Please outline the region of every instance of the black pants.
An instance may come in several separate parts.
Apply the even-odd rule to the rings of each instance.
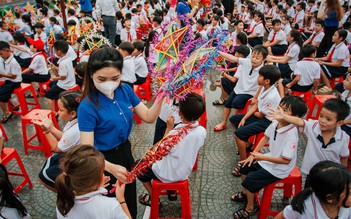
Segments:
[[[47,82],[51,77],[49,73],[45,75],[41,75],[32,73],[27,73],[29,74],[22,74],[22,81],[23,83],[40,82]]]
[[[333,45],[332,38],[332,37],[334,34],[336,30],[337,32],[338,28],[337,26],[331,27],[324,26],[324,31],[325,35],[320,44],[317,50],[317,57],[322,57],[324,56],[326,52],[328,52],[331,47]]]
[[[113,48],[114,46],[115,48],[115,44],[116,26],[116,21],[115,17],[111,16],[102,16],[104,28],[104,32],[105,36],[110,42]]]
[[[107,151],[100,151],[104,156],[106,160],[114,164],[120,165],[124,167],[129,171],[130,171],[134,163],[134,159],[132,155],[130,143],[128,139],[127,141],[123,143],[115,148]],[[134,180],[134,182],[126,185],[125,190],[125,199],[129,210],[133,219],[135,219],[137,214],[137,208],[136,187],[136,183]],[[109,191],[114,187],[112,185],[116,183],[116,179],[113,175],[108,172],[105,171],[105,176],[110,176],[110,185],[105,188]],[[115,196],[114,192],[113,194],[108,193],[107,197],[108,196],[111,197],[115,197]]]
[[[156,123],[154,137],[153,144],[155,144],[162,139],[164,135],[167,128],[167,123],[163,121],[163,120],[158,117]]]

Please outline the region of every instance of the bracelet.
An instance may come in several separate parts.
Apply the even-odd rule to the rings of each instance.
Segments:
[[[126,201],[123,201],[119,203],[121,204],[119,205],[126,204]]]

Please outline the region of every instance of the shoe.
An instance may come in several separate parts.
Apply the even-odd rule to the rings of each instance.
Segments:
[[[218,125],[214,127],[214,131],[217,132],[227,129],[227,126],[223,125],[224,126],[218,126]]]
[[[10,113],[10,114],[6,116],[7,115],[3,115],[2,118],[1,123],[5,124],[5,122],[6,124],[8,120],[12,118],[13,114],[14,113]]]

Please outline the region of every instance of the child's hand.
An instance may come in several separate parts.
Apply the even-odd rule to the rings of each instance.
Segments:
[[[291,88],[291,84],[289,83],[284,86],[289,89]]]
[[[263,160],[264,156],[262,153],[258,152],[254,152],[256,151],[252,152],[251,153],[251,154],[254,159],[254,160],[259,161]]]
[[[280,106],[278,106],[278,109],[270,109],[269,112],[268,116],[271,118],[276,120],[280,122],[284,120],[284,112]]]
[[[169,115],[167,118],[166,122],[167,124],[167,129],[173,129],[174,125],[174,121],[175,117],[173,115]]]
[[[245,125],[246,121],[247,120],[243,118],[240,122],[238,126],[239,129],[240,127]]]
[[[53,124],[51,119],[46,115],[44,115],[46,116],[42,115],[37,116],[40,118],[32,120],[33,123],[37,125],[41,126],[41,127],[45,133],[46,132],[49,131],[52,126],[52,124]]]
[[[125,201],[124,195],[125,189],[126,184],[124,183],[120,183],[117,179],[116,184],[112,185],[115,186],[116,190],[115,191],[116,197],[117,199],[120,203]]]
[[[110,185],[109,180],[110,182],[110,176],[105,176],[104,174],[104,179],[103,186],[101,186],[105,188]]]
[[[251,106],[256,104],[257,102],[257,98],[253,97],[250,99],[248,100],[251,101],[251,105],[250,103]]]
[[[250,156],[246,159],[239,162],[240,165],[241,163],[241,167],[244,167],[247,163],[249,168],[252,164],[253,163],[257,162],[255,161],[253,156],[252,155]]]

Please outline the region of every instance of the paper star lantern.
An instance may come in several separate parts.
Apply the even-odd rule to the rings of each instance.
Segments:
[[[25,11],[29,13],[34,12],[35,8],[34,9],[35,6],[30,4],[28,1],[26,4],[27,5],[23,7]]]
[[[47,42],[48,46],[53,47],[55,42],[55,34],[53,29],[51,28],[49,32],[49,37],[48,35]]]

